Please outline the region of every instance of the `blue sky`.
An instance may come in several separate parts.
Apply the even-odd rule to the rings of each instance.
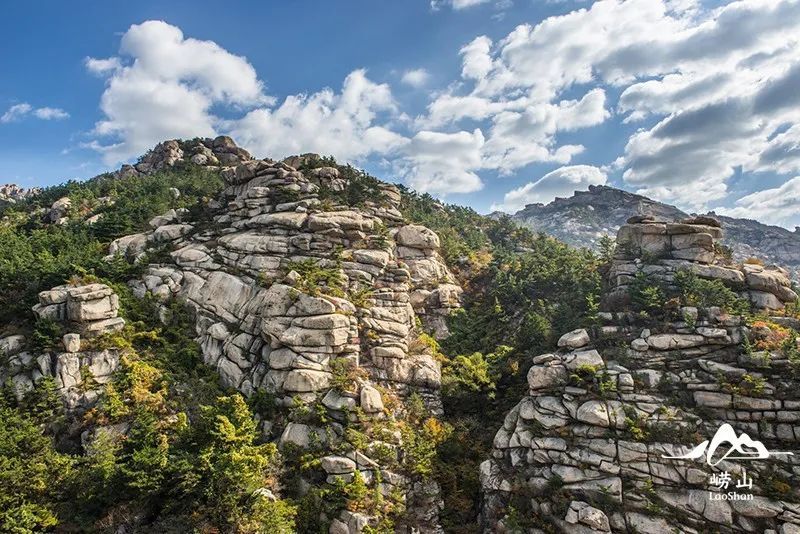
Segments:
[[[366,168],[377,175],[486,212],[495,209],[514,211],[531,202],[546,202],[592,184],[606,183],[670,202],[690,211],[712,210],[792,227],[800,222],[800,4],[797,0],[743,0],[736,2],[704,2],[696,0],[502,0],[344,1],[333,2],[155,2],[33,2],[6,5],[0,28],[2,46],[0,90],[0,183],[14,182],[27,187],[90,177],[134,158],[163,138],[228,133],[260,158],[314,150]]]

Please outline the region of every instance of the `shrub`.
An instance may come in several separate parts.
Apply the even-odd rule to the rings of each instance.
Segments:
[[[680,292],[680,296],[684,305],[702,307],[719,307],[725,312],[738,315],[744,315],[750,312],[749,302],[741,298],[719,279],[709,280],[700,278],[691,270],[680,270],[675,275],[675,283]]]
[[[637,272],[629,286],[629,293],[634,310],[643,312],[649,315],[663,314],[666,301],[665,290],[659,285],[655,284],[646,276],[644,272]]]
[[[289,262],[286,267],[287,272],[294,271],[298,273],[300,277],[295,286],[298,290],[313,296],[317,296],[323,293],[339,297],[345,297],[343,289],[345,280],[341,270],[340,262],[335,260],[332,265],[323,265],[321,261],[313,259],[307,259],[303,260]]]
[[[43,435],[35,420],[10,407],[0,404],[0,531],[24,533],[49,530],[58,525],[57,508],[63,497],[63,485],[70,475],[73,463],[70,457],[56,452],[49,437]]]

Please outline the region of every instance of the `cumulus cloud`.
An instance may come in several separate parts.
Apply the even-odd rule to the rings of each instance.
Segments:
[[[730,216],[757,219],[763,222],[790,227],[794,225],[800,225],[800,176],[796,176],[778,187],[756,192],[745,196],[736,201],[735,206],[731,208],[717,208],[716,212]]]
[[[380,114],[394,112],[396,108],[389,86],[369,81],[364,70],[356,70],[346,77],[340,94],[328,89],[309,95],[288,96],[276,109],[260,108],[249,112],[242,118],[228,124],[230,133],[241,144],[255,153],[278,157],[310,151],[333,155],[338,159],[356,161],[376,153],[386,156],[408,141],[387,127],[374,123]]]
[[[604,185],[607,181],[607,174],[598,168],[587,164],[561,167],[546,174],[537,181],[528,183],[506,193],[502,204],[493,204],[491,209],[513,213],[523,208],[528,204],[539,203],[546,204],[558,197],[569,197],[576,191],[585,190],[591,185]]]
[[[36,108],[27,103],[23,103],[12,105],[0,118],[0,123],[7,123],[19,121],[29,116],[44,120],[57,120],[69,118],[69,113],[59,108],[46,107]]]
[[[289,96],[278,102],[265,95],[263,84],[248,61],[210,42],[184,37],[178,28],[156,20],[133,26],[124,34],[118,57],[85,60],[89,71],[108,80],[100,105],[105,117],[95,126],[95,146],[113,161],[137,155],[164,138],[229,133],[258,155],[278,156],[310,150],[357,162],[369,158],[382,159],[414,188],[439,194],[476,191],[482,187],[481,172],[510,176],[533,163],[555,163],[568,170],[576,155],[586,153],[579,132],[613,120],[636,127],[621,152],[597,163],[604,172],[621,172],[626,187],[697,211],[729,202],[728,180],[738,168],[748,176],[762,171],[797,176],[800,165],[800,0],[735,0],[718,7],[706,7],[698,0],[602,0],[575,4],[573,11],[532,24],[520,24],[504,37],[475,36],[452,55],[461,59],[461,75],[443,90],[432,94],[426,109],[411,121],[397,106],[388,85],[370,80],[362,69],[351,72],[340,88]],[[509,192],[501,206],[512,207],[539,197],[545,185],[562,180],[564,189],[576,188],[569,173],[556,173],[540,186],[538,181]],[[431,7],[459,10],[491,2],[496,10],[508,8],[508,0],[434,0]],[[425,86],[430,74],[421,68],[403,72],[400,82],[415,87]],[[226,108],[225,121],[211,111]]]
[[[417,88],[424,86],[428,82],[430,75],[426,69],[422,68],[406,70],[401,77],[401,81],[407,85]]]
[[[481,168],[480,150],[484,143],[484,137],[480,130],[476,129],[472,132],[443,133],[423,130],[416,134],[403,149],[404,159],[397,162],[398,171],[412,187],[420,191],[446,195],[452,193],[467,193],[479,190],[483,187],[482,181],[474,171]]]
[[[106,86],[99,105],[105,117],[95,125],[94,132],[97,137],[90,145],[103,153],[107,163],[112,164],[140,154],[163,139],[214,135],[219,119],[210,112],[213,105],[253,106],[271,103],[272,99],[264,94],[263,85],[252,66],[245,58],[232,54],[213,42],[184,37],[181,29],[161,21],[148,21],[130,27],[121,38],[120,56],[104,59],[87,58],[86,67],[92,73],[107,77]]]
[[[462,47],[462,83],[437,97],[417,123],[429,125],[453,125],[475,120],[486,133],[482,165],[509,174],[532,162],[553,161],[567,163],[584,147],[560,143],[560,133],[598,125],[617,113],[624,122],[645,124],[628,139],[620,165],[625,184],[640,191],[697,210],[728,197],[727,181],[738,167],[748,172],[800,173],[798,150],[800,119],[800,3],[796,0],[738,0],[716,8],[704,8],[697,0],[600,0],[586,7],[533,24],[522,24],[497,42],[481,35]],[[609,86],[620,95],[618,102],[606,102]],[[564,98],[580,90],[585,96],[572,101]]]

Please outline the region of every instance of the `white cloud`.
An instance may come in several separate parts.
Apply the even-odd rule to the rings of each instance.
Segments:
[[[0,118],[0,123],[7,123],[19,121],[23,119],[27,116],[33,116],[42,120],[59,120],[68,118],[69,114],[65,111],[59,108],[46,107],[36,108],[27,103],[23,103],[12,105]]]
[[[401,77],[401,81],[409,86],[417,88],[422,87],[428,82],[430,75],[426,69],[422,68],[406,70]]]
[[[600,0],[583,9],[548,18],[534,25],[522,24],[496,43],[482,35],[461,48],[463,81],[431,101],[426,114],[416,122],[427,127],[444,127],[471,120],[487,132],[482,157],[483,167],[509,174],[532,162],[555,161],[566,163],[584,147],[561,143],[560,133],[598,125],[609,118],[605,89],[610,85],[622,92],[615,110],[629,123],[646,120],[650,124],[631,135],[621,162],[626,185],[697,210],[728,195],[727,182],[737,166],[747,171],[799,172],[800,110],[800,3],[796,0],[739,0],[717,8],[704,8],[697,0]],[[580,89],[586,96],[570,101],[563,96]]]
[[[557,197],[567,197],[572,195],[575,191],[588,189],[589,185],[604,185],[608,179],[604,171],[596,167],[588,165],[575,165],[562,167],[548,173],[535,182],[530,182],[505,194],[503,204],[493,204],[491,209],[514,213],[529,204],[538,203],[546,204],[552,201]]]
[[[375,83],[369,80],[364,70],[355,70],[346,77],[340,94],[328,89],[309,95],[288,96],[281,105],[274,109],[262,108],[251,111],[242,118],[228,123],[228,129],[237,142],[257,154],[280,157],[309,151],[332,155],[341,160],[357,161],[373,154],[388,154],[408,141],[384,126],[374,124],[380,113],[396,111],[396,106],[388,85]]]
[[[737,200],[734,208],[715,208],[717,213],[734,217],[757,219],[763,222],[789,227],[800,224],[800,176],[796,176],[778,187],[756,192],[745,196]]]
[[[100,105],[106,117],[96,125],[94,145],[113,161],[139,154],[163,138],[229,133],[258,155],[275,157],[310,150],[357,162],[371,157],[382,158],[413,187],[439,194],[476,191],[482,187],[481,171],[509,175],[537,161],[568,166],[585,149],[576,133],[614,119],[639,127],[628,139],[622,155],[602,166],[600,173],[622,171],[625,186],[697,211],[728,197],[727,183],[737,167],[746,173],[800,174],[800,0],[736,0],[711,9],[698,0],[602,0],[574,4],[582,8],[532,24],[521,24],[503,38],[476,37],[460,48],[461,74],[444,91],[433,94],[425,112],[411,120],[398,109],[388,85],[371,81],[363,70],[352,71],[339,90],[326,88],[313,93],[288,96],[278,104],[265,95],[261,81],[246,59],[227,52],[212,42],[185,38],[178,28],[155,20],[129,28],[122,40],[119,57],[86,60],[87,69],[109,80]],[[510,192],[502,206],[510,206],[542,196],[552,178]],[[434,0],[431,5],[459,10],[491,1],[495,10],[508,8],[508,0]],[[417,88],[425,85],[430,74],[421,68],[403,72],[401,82]],[[227,111],[225,121],[214,113],[221,107]]]
[[[61,109],[48,107],[37,108],[38,109],[33,110],[33,115],[40,119],[45,120],[57,120],[69,118],[69,114],[65,111]]]
[[[114,71],[121,68],[122,64],[120,58],[116,57],[101,59],[87,57],[85,60],[85,64],[88,70],[93,73],[99,75],[105,74],[111,71]]]
[[[92,73],[108,76],[106,89],[102,96],[100,106],[106,118],[96,123],[94,132],[98,138],[88,144],[103,153],[107,163],[112,164],[139,155],[158,142],[170,138],[214,135],[219,119],[210,112],[213,105],[252,106],[270,103],[271,99],[263,94],[263,86],[254,69],[245,58],[231,54],[213,42],[184,37],[180,29],[161,21],[149,21],[130,27],[121,38],[120,57],[104,59],[87,58],[86,66]]]
[[[492,40],[485,36],[480,36],[461,48],[460,53],[462,57],[462,77],[466,79],[474,79],[478,80],[486,75],[491,71],[493,63],[490,53],[492,45]]]
[[[444,5],[448,5],[455,10],[460,10],[490,2],[493,0],[431,0],[430,5],[432,10],[438,10]]]
[[[403,149],[404,158],[395,163],[398,171],[412,187],[420,191],[434,193],[444,196],[453,193],[467,193],[479,190],[483,187],[482,181],[474,171],[482,167],[480,151],[484,143],[484,137],[480,130],[476,129],[472,132],[445,133],[426,131],[418,132]]]
[[[25,103],[19,103],[21,104],[12,105],[0,118],[0,122],[7,123],[17,121],[24,117],[25,115],[29,114],[32,108],[29,104]]]

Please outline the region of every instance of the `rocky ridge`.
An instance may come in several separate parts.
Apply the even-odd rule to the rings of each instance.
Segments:
[[[4,204],[12,204],[25,199],[32,197],[40,192],[40,188],[32,188],[28,189],[20,187],[16,184],[11,183],[0,185],[0,207]]]
[[[660,220],[672,222],[687,218],[688,214],[673,206],[650,199],[644,196],[606,186],[589,186],[588,191],[576,191],[572,197],[556,199],[548,204],[531,204],[512,215],[513,219],[522,225],[551,235],[573,246],[597,249],[599,240],[604,235],[614,235],[629,217],[636,215],[648,215]],[[720,216],[712,212],[707,215],[715,218],[721,222],[724,233],[721,243],[732,249],[734,258],[740,261],[752,257],[761,258],[768,262],[780,264],[794,271],[800,268],[800,233],[775,226],[767,225],[754,220]]]
[[[400,192],[395,186],[357,176],[346,175],[311,153],[282,161],[256,160],[227,137],[211,140],[164,141],[133,165],[125,165],[114,175],[121,177],[153,173],[172,167],[195,164],[220,173],[226,187],[197,219],[185,209],[172,209],[149,221],[149,230],[112,241],[106,259],[142,264],[158,257],[159,263],[143,264],[141,277],[128,282],[135,296],[160,302],[158,316],[165,325],[171,321],[170,305],[174,300],[189,308],[204,362],[218,372],[222,385],[247,395],[266,395],[282,414],[276,420],[259,419],[264,440],[277,442],[285,455],[315,454],[319,467],[299,489],[360,477],[396,509],[405,509],[400,525],[421,532],[439,532],[438,513],[442,503],[434,480],[416,475],[406,464],[404,424],[410,399],[420,399],[426,412],[441,415],[441,364],[434,356],[432,337],[447,336],[446,317],[460,306],[461,290],[439,254],[439,237],[426,227],[407,223],[399,210]],[[9,359],[0,368],[0,379],[10,382],[19,400],[44,377],[51,377],[70,414],[84,414],[96,404],[120,363],[121,351],[99,341],[123,328],[118,296],[105,284],[76,282],[41,292],[33,311],[38,320],[55,322],[66,333],[56,346],[41,352],[20,334],[0,338],[0,352]],[[342,509],[337,517],[325,517],[333,534],[357,533],[382,519],[361,511]],[[60,224],[72,217],[69,196],[57,200],[43,216],[44,222]],[[348,442],[345,427],[363,429],[369,436],[368,448]],[[124,434],[127,429],[98,427],[83,438],[105,432]],[[357,200],[349,193],[354,179],[360,179]]]
[[[219,136],[215,138],[199,138],[187,141],[175,140],[168,140],[158,144],[144,155],[134,165],[124,164],[118,170],[109,174],[114,178],[151,175],[164,170],[192,165],[205,168],[213,172],[254,159],[248,151],[240,147],[228,136]],[[41,212],[42,221],[49,224],[64,224],[70,220],[69,214],[73,211],[72,201],[67,195],[54,201],[49,208]],[[0,185],[0,207],[3,202],[12,203],[35,197],[41,190],[40,188],[22,189],[14,184]],[[83,221],[88,224],[95,224],[104,214],[89,211],[80,214]],[[98,206],[102,206],[114,201],[110,198],[98,198]],[[179,196],[180,192],[175,188],[171,194]]]
[[[329,476],[351,479],[356,469],[388,495],[401,491],[412,513],[409,526],[424,532],[437,532],[436,514],[439,503],[436,487],[385,467],[345,442],[342,422],[357,413],[366,420],[403,418],[403,401],[418,393],[432,413],[440,413],[440,365],[421,338],[422,327],[438,336],[447,335],[445,317],[458,306],[461,292],[439,254],[439,236],[425,227],[406,224],[398,208],[401,193],[393,186],[379,182],[360,208],[339,203],[336,195],[349,185],[336,167],[307,168],[320,160],[309,155],[287,161],[307,169],[301,171],[285,162],[255,159],[221,170],[227,187],[211,207],[216,211],[209,225],[185,219],[185,213],[169,212],[149,222],[152,230],[113,241],[109,253],[140,261],[148,249],[160,247],[169,253],[170,262],[148,265],[142,278],[129,283],[139,297],[149,292],[164,304],[175,298],[187,304],[193,312],[205,362],[217,370],[224,384],[249,396],[262,389],[287,408],[298,402],[323,406],[334,422],[324,428],[289,419],[281,427],[265,421],[265,432],[284,447],[312,448],[319,454],[322,468]],[[345,510],[333,523],[331,532],[358,532],[374,519]],[[383,436],[384,445],[402,455],[400,435]],[[397,408],[389,408],[390,398],[401,399]]]
[[[714,255],[714,243],[722,234],[713,220],[700,218],[677,223],[661,223],[640,216],[619,229],[618,248],[609,273],[609,292],[595,328],[565,333],[558,342],[558,351],[535,357],[527,376],[529,391],[505,419],[494,440],[493,455],[480,466],[483,491],[482,519],[486,532],[543,532],[546,527],[562,532],[800,532],[800,493],[786,482],[800,474],[796,456],[777,454],[764,461],[725,460],[713,467],[702,459],[664,459],[685,453],[725,425],[764,443],[771,451],[793,451],[800,435],[800,400],[796,385],[796,346],[781,350],[772,342],[788,318],[780,316],[752,323],[717,306],[680,306],[660,321],[633,311],[627,295],[637,273],[655,287],[669,288],[680,270],[691,270],[704,279],[719,281],[749,297],[764,317],[796,299],[784,270],[754,266],[737,267]],[[746,474],[753,480],[752,500],[712,500],[711,474],[725,471],[736,481]]]

